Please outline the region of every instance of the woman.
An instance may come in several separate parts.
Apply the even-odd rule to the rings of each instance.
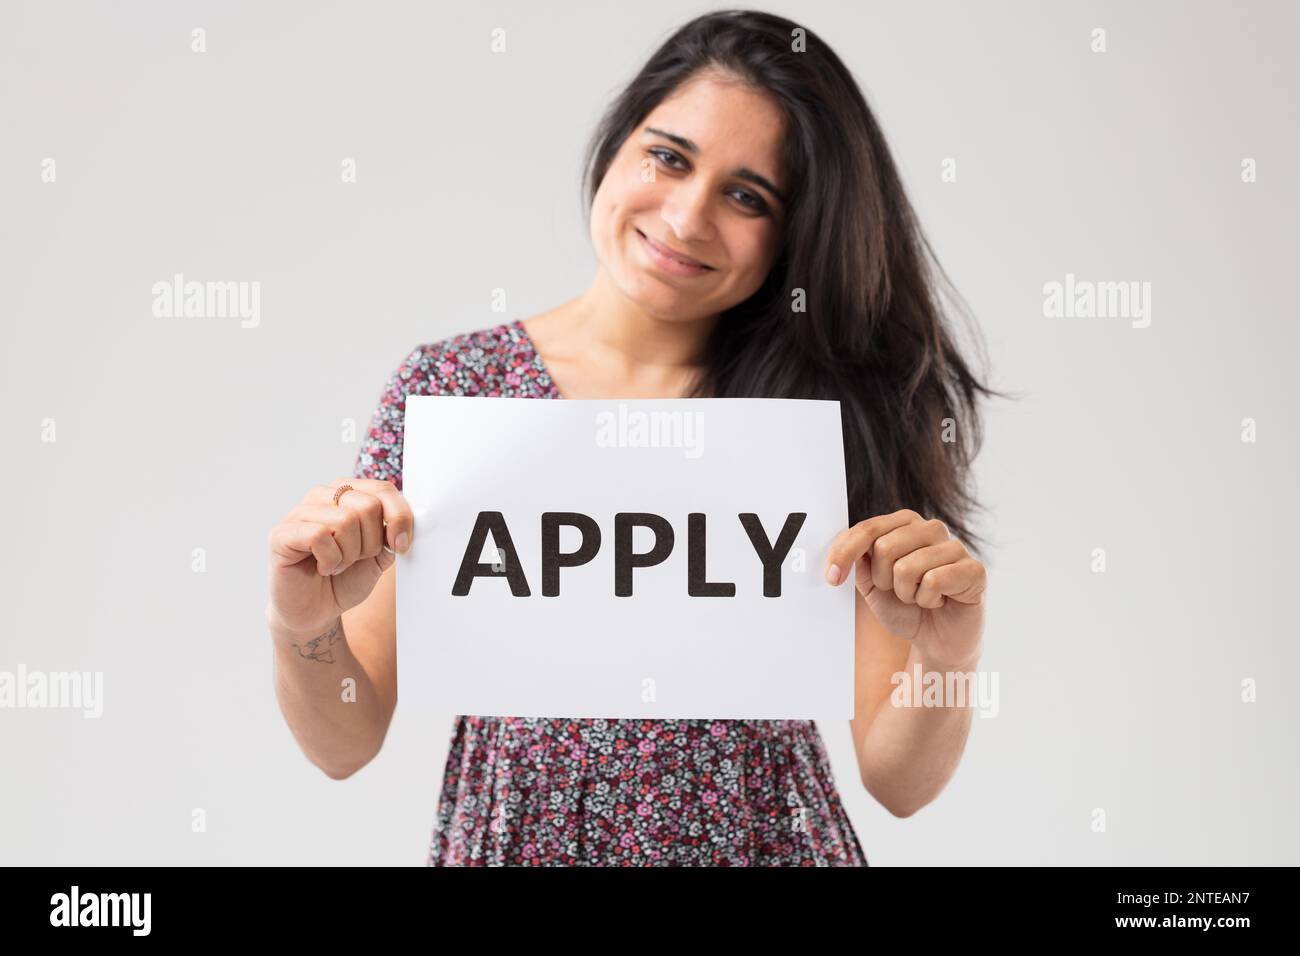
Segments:
[[[694,19],[668,39],[611,107],[591,142],[585,185],[599,270],[585,293],[547,312],[419,347],[399,366],[383,393],[351,477],[318,486],[272,531],[269,624],[276,650],[278,701],[304,752],[332,778],[348,777],[379,752],[396,702],[394,555],[408,549],[413,518],[401,494],[402,414],[409,393],[588,399],[730,396],[838,399],[842,405],[851,522],[825,556],[828,587],[854,574],[856,587],[856,709],[851,725],[861,781],[893,814],[905,817],[935,798],[955,770],[969,730],[970,709],[886,706],[895,672],[973,670],[981,651],[985,568],[967,552],[968,468],[980,442],[975,393],[994,394],[971,377],[942,320],[925,245],[878,127],[846,67],[814,34],[777,15],[731,10]],[[428,864],[868,865],[834,784],[820,734],[813,721],[528,719],[462,716],[455,723]],[[356,702],[339,701],[339,675],[357,675]]]

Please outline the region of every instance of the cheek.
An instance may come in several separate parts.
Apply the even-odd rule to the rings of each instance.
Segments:
[[[746,282],[755,285],[761,284],[770,267],[774,251],[774,243],[769,232],[748,232],[736,237],[731,247],[735,252],[736,273]]]
[[[626,226],[628,219],[641,216],[657,208],[659,202],[655,183],[642,183],[635,171],[624,171],[617,183],[611,183],[607,200],[607,210],[615,228]]]
[[[658,207],[658,199],[654,192],[654,184],[641,183],[634,172],[630,181],[615,184],[608,175],[593,205],[591,228],[592,239],[596,246],[616,255],[630,239],[635,239],[633,228],[635,224],[648,221]]]
[[[593,202],[590,224],[590,236],[596,250],[607,253],[610,243],[616,240],[616,226],[622,216],[621,205],[617,190],[613,188],[607,175]]]

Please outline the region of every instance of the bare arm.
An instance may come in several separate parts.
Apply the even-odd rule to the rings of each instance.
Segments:
[[[891,677],[900,670],[912,673],[919,662],[922,674],[947,669],[928,663],[910,642],[889,632],[874,615],[860,592],[856,597],[856,706],[851,728],[861,780],[873,797],[897,817],[907,817],[935,799],[951,779],[963,753],[971,725],[972,712],[970,707],[898,707],[889,700],[894,688]],[[974,659],[960,670],[973,670],[978,662]]]
[[[373,759],[382,747],[396,704],[395,564],[382,574],[368,598],[344,613],[335,623],[313,634],[299,634],[280,626],[268,612],[268,623],[273,641],[276,696],[282,712],[294,736],[307,758],[333,779],[345,779]]]

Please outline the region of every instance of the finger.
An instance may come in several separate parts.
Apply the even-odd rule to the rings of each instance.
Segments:
[[[947,599],[940,591],[937,583],[941,576],[937,572],[941,569],[935,568],[928,571],[923,575],[916,592],[915,601],[918,607],[929,609],[938,609],[943,607]]]
[[[921,519],[890,531],[878,537],[870,553],[871,578],[874,586],[882,590],[895,590],[895,565],[903,558],[926,546],[937,544],[949,539],[949,534],[945,525],[937,519],[929,520]]]
[[[387,546],[396,553],[405,553],[410,549],[414,532],[414,519],[412,510],[408,501],[391,481],[375,481],[375,487],[365,489],[380,501],[383,509],[383,520],[386,527],[387,539]]]
[[[340,477],[324,484],[317,485],[310,490],[302,503],[333,506],[336,491],[346,485],[352,489],[376,496],[389,492],[400,494],[393,483],[389,481],[354,477]],[[339,497],[340,504],[345,495],[351,493],[345,491]]]
[[[341,569],[354,564],[360,555],[362,546],[362,533],[358,513],[350,509],[331,505],[313,505],[301,504],[293,509],[288,517],[294,520],[314,522],[326,525],[331,531],[342,555]]]
[[[984,564],[974,558],[967,556],[953,563],[929,570],[924,575],[918,591],[917,604],[924,607],[940,607],[935,601],[950,599],[962,604],[977,605],[981,603],[987,586],[987,570]]]
[[[829,550],[827,562],[827,576],[830,581],[834,569],[838,569],[838,579],[830,582],[837,585],[845,579],[859,557],[871,549],[877,538],[914,520],[923,520],[914,512],[906,509],[889,514],[866,519],[846,529],[836,536]]]
[[[352,489],[340,496],[337,507],[353,511],[357,516],[361,534],[361,546],[358,559],[374,557],[382,552],[385,542],[385,531],[383,521],[383,505],[378,498],[359,489]]]
[[[351,485],[354,489],[376,497],[381,502],[383,509],[383,522],[386,527],[386,545],[398,553],[404,553],[410,548],[413,536],[413,513],[407,500],[392,481],[360,478],[337,479],[334,484],[319,486],[309,494],[309,503],[333,505],[335,490],[345,484]],[[343,504],[352,492],[344,492],[339,498],[339,503]]]
[[[965,547],[958,540],[950,539],[940,543],[918,548],[896,561],[893,568],[893,592],[903,603],[910,604],[917,603],[916,598],[921,580],[932,569],[956,562],[966,555]]]
[[[396,560],[396,555],[391,551],[386,548],[381,548],[379,554],[375,556],[374,560],[380,571],[384,573]]]
[[[342,564],[342,553],[329,527],[317,522],[290,520],[276,525],[271,531],[269,543],[273,563],[279,566],[289,566],[299,563],[309,555],[315,559],[317,572],[325,576]]]

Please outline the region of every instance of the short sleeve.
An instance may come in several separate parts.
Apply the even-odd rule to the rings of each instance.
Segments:
[[[399,366],[385,384],[361,442],[352,477],[392,481],[400,491],[402,487],[402,456],[405,406],[408,395],[425,395],[440,394],[435,370],[428,347],[423,345],[414,349]]]

